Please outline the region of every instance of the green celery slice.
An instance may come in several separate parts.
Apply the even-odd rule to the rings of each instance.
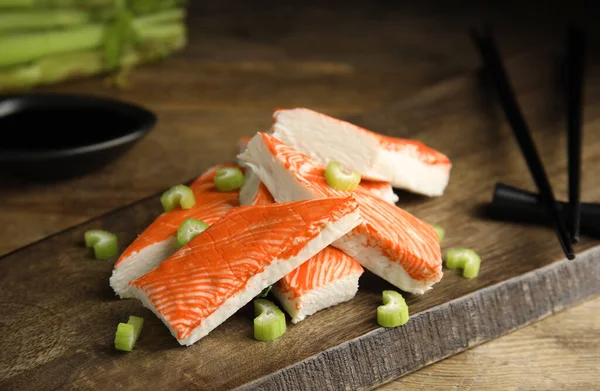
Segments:
[[[176,237],[177,243],[180,248],[186,244],[196,236],[205,230],[209,227],[209,225],[197,219],[193,218],[189,218],[184,220],[178,229]]]
[[[267,288],[263,289],[259,295],[257,295],[257,298],[263,298],[267,296],[272,289],[272,285],[269,285]]]
[[[463,277],[470,279],[476,277],[479,273],[481,261],[480,257],[474,250],[466,248],[450,248],[446,254],[446,268],[452,269],[463,268]]]
[[[382,292],[383,300],[383,304],[377,308],[377,320],[379,325],[383,327],[396,327],[407,323],[409,319],[409,311],[405,301],[401,294],[395,291],[390,290],[386,290]]]
[[[105,260],[114,257],[118,251],[118,241],[116,235],[107,231],[96,229],[85,231],[84,236],[85,246],[93,248],[95,258]]]
[[[361,176],[358,172],[345,170],[340,163],[335,161],[331,161],[326,165],[325,176],[327,184],[334,189],[344,191],[352,191],[357,187],[361,180]]]
[[[240,169],[233,167],[224,167],[217,169],[216,174],[214,178],[214,182],[217,190],[222,191],[232,191],[241,188],[244,184],[245,180],[244,175]]]
[[[254,322],[254,338],[260,341],[269,341],[277,339],[286,332],[286,321],[284,313],[271,301],[264,299],[255,299],[254,302],[255,317]]]
[[[134,325],[123,323],[119,323],[116,331],[114,343],[117,350],[126,351],[130,352],[133,348],[136,340],[135,329]]]
[[[436,231],[438,235],[439,242],[441,243],[443,240],[445,236],[445,230],[439,225],[430,223],[430,224]]]
[[[172,187],[163,193],[160,199],[162,205],[165,212],[170,211],[179,206],[183,209],[190,209],[196,204],[194,192],[187,186],[181,184]]]
[[[133,326],[134,330],[134,334],[135,338],[134,342],[134,346],[135,344],[139,338],[141,331],[143,327],[144,319],[140,317],[134,316],[130,316],[128,320],[127,324]]]

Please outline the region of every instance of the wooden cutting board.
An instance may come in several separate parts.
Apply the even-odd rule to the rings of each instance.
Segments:
[[[444,197],[430,199],[400,192],[399,205],[425,220],[443,225],[448,233],[442,249],[458,246],[474,248],[483,260],[479,278],[464,280],[458,271],[444,270],[444,278],[423,296],[406,295],[412,318],[405,326],[392,329],[378,328],[375,317],[382,291],[392,286],[366,271],[360,281],[360,289],[354,300],[313,315],[297,325],[289,325],[287,333],[277,341],[264,343],[252,339],[252,312],[248,305],[192,347],[180,347],[164,325],[136,300],[118,300],[108,284],[113,262],[93,260],[82,242],[84,230],[97,227],[117,233],[123,249],[162,211],[157,196],[137,202],[13,252],[0,260],[0,390],[21,389],[34,385],[39,389],[190,389],[223,390],[232,388],[290,390],[368,389],[526,325],[600,293],[600,242],[584,237],[576,247],[577,259],[565,261],[552,228],[487,219],[483,207],[490,199],[495,181],[531,189],[531,180],[511,134],[501,114],[491,104],[474,72],[441,83],[403,103],[349,120],[387,134],[420,139],[447,154],[454,163],[450,184]],[[566,171],[565,136],[556,112],[539,103],[548,95],[544,77],[527,78],[528,88],[521,98],[558,197],[565,197]],[[600,138],[595,137],[594,124],[600,117],[598,83],[588,83],[582,200],[591,201],[600,199],[600,181],[596,174],[600,157]],[[142,316],[146,320],[143,333],[133,353],[116,352],[113,346],[115,327],[130,315]]]

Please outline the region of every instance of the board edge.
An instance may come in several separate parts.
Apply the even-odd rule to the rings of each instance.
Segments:
[[[241,390],[370,390],[448,357],[509,333],[547,317],[568,307],[600,294],[600,245],[578,254],[575,260],[564,259],[463,296],[451,301],[415,314],[406,325],[396,328],[380,328],[364,335],[335,346],[270,374],[235,388]]]

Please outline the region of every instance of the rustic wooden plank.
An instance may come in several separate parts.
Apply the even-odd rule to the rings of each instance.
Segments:
[[[442,359],[490,340],[542,319],[600,293],[600,248],[593,248],[579,255],[575,261],[563,260],[424,311],[415,316],[403,328],[379,329],[335,347],[239,388],[241,390],[325,390],[370,389]]]
[[[491,391],[544,389],[545,390],[591,390],[596,388],[600,381],[600,297],[562,311],[534,324],[436,363],[411,374],[381,386],[378,391],[409,391],[486,390]]]

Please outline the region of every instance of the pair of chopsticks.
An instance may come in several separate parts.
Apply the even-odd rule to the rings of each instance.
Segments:
[[[516,101],[515,95],[507,77],[494,37],[489,29],[482,32],[475,30],[471,31],[471,36],[494,83],[505,115],[511,127],[538,190],[538,196],[553,223],[563,251],[568,259],[574,259],[575,255],[572,244],[578,241],[581,220],[580,191],[581,144],[582,139],[581,128],[581,119],[582,89],[584,54],[584,33],[574,27],[570,26],[568,31],[567,46],[567,73],[568,77],[567,100],[568,163],[569,187],[568,228],[563,215],[556,200],[549,180],[537,151],[529,129]]]

